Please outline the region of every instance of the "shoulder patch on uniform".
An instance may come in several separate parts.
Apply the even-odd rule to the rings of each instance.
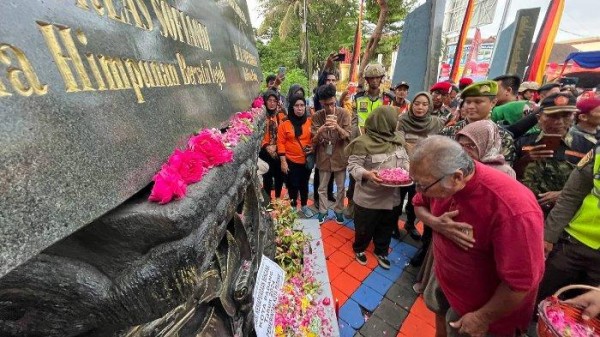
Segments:
[[[591,160],[595,157],[594,156],[593,150],[589,152],[578,162],[577,167],[578,168],[580,169],[584,167],[589,163],[593,161]]]

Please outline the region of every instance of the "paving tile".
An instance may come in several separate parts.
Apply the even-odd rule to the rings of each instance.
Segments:
[[[418,249],[415,247],[406,243],[403,242],[401,243],[395,247],[395,250],[399,250],[401,253],[409,258],[411,258],[414,256]]]
[[[420,269],[420,267],[416,267],[409,264],[404,268],[404,272],[405,272],[416,277]]]
[[[423,300],[422,296],[419,296],[416,300],[412,307],[410,311],[411,315],[415,315],[422,319],[423,321],[428,323],[431,327],[435,327],[435,314],[427,308]]]
[[[415,301],[418,296],[412,289],[404,285],[394,284],[390,288],[386,294],[385,297],[398,305],[408,311],[413,305]]]
[[[400,330],[401,333],[408,337],[435,337],[435,329],[429,324],[417,316],[410,313],[409,315],[404,321]]]
[[[361,283],[353,277],[346,273],[347,272],[342,271],[332,282],[333,285],[343,293],[349,297],[359,288]]]
[[[324,253],[326,257],[327,260],[336,250],[331,244],[325,241],[323,241],[323,245]]]
[[[336,278],[342,271],[342,269],[330,262],[328,263],[327,264],[327,269],[330,281]]]
[[[352,230],[346,227],[342,227],[338,232],[335,233],[347,239],[348,240],[354,240],[355,234],[354,230]]]
[[[403,321],[405,320],[409,313],[405,309],[386,298],[384,298],[381,303],[378,307],[373,313],[373,315],[378,317],[393,327],[398,331],[401,326]]]
[[[358,280],[362,282],[363,280],[367,278],[368,275],[372,273],[372,269],[369,268],[360,264],[356,261],[353,261],[343,270]]]
[[[345,223],[344,221],[344,226],[352,230],[355,230],[355,227],[353,219],[346,219]]]
[[[339,313],[339,319],[347,323],[351,327],[356,330],[360,329],[363,325],[365,323],[365,319],[363,315],[362,311],[358,303],[351,299],[347,299],[349,300],[340,308]]]
[[[373,272],[361,284],[366,285],[378,292],[378,293],[384,296],[394,282],[394,281],[387,278],[378,273]]]
[[[364,284],[363,284],[352,294],[351,298],[358,303],[363,307],[369,311],[374,311],[380,303],[383,298],[383,295],[379,293],[370,287]]]
[[[325,238],[324,237],[324,241],[328,243],[332,246],[337,249],[341,247],[345,242],[338,239],[335,234],[332,234],[332,235]]]
[[[347,254],[352,257],[354,257],[354,253],[353,246],[352,248],[353,242],[351,241],[347,241],[337,250],[339,250]]]
[[[373,271],[392,281],[393,282],[397,281],[401,276],[403,272],[403,267],[401,267],[397,265],[392,264],[390,269],[388,270],[381,268],[383,267],[377,266]]]
[[[377,316],[371,316],[365,323],[361,329],[360,328],[360,333],[364,336],[394,336],[398,331],[398,329],[394,327],[387,323]]]
[[[345,294],[340,290],[332,284],[331,287],[332,295],[334,304],[337,299],[337,304],[338,308],[339,308],[345,304],[349,297],[349,296]]]
[[[347,254],[341,251],[338,250],[334,252],[329,256],[329,261],[333,263],[339,267],[343,269],[347,267],[351,262],[355,260],[355,258],[350,256]]]
[[[415,282],[415,276],[406,272],[403,272],[400,278],[396,280],[396,283],[400,285],[406,286],[407,288],[411,288],[411,290]]]
[[[337,224],[333,219],[330,219],[323,224],[321,226],[329,230],[334,233],[338,231],[338,230],[342,228],[342,225]]]
[[[347,323],[341,319],[338,319],[338,324],[340,332],[340,337],[354,337],[356,332],[356,330],[354,329]]]

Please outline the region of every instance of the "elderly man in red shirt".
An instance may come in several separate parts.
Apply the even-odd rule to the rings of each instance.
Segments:
[[[538,286],[544,271],[543,231],[544,225],[543,215],[535,197],[526,187],[502,172],[473,161],[457,142],[442,136],[432,136],[420,142],[411,157],[410,173],[416,185],[417,193],[413,200],[417,217],[433,229],[434,274],[436,282],[429,282],[426,292],[433,291],[438,302],[436,313],[437,336],[508,337],[519,336],[526,331],[532,315]]]

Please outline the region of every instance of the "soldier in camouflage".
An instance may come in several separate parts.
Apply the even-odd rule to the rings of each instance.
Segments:
[[[483,81],[472,84],[465,88],[461,94],[466,112],[466,117],[452,126],[447,126],[442,130],[440,134],[448,137],[455,138],[457,133],[468,124],[477,121],[490,118],[490,113],[496,103],[496,95],[498,91],[498,84],[494,81]],[[515,160],[515,150],[513,137],[510,133],[502,128],[499,129],[502,147],[502,153],[509,165]]]
[[[584,157],[586,153],[581,153],[576,149],[571,148],[568,135],[568,131],[573,121],[573,115],[577,110],[575,105],[576,99],[571,94],[559,93],[546,97],[541,104],[541,112],[538,118],[541,131],[520,138],[517,142],[517,160],[514,164],[518,179],[538,196],[538,200],[546,214],[551,210],[559,196],[563,187],[575,165],[573,163]],[[559,135],[563,138],[555,137],[548,135]],[[575,158],[570,162],[569,157]],[[558,139],[554,142],[552,138]]]

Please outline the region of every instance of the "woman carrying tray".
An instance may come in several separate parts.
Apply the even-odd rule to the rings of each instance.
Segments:
[[[382,186],[383,181],[378,175],[378,170],[384,169],[397,168],[409,169],[408,156],[404,147],[404,142],[396,132],[397,114],[393,107],[383,106],[372,111],[365,123],[365,133],[354,140],[346,147],[346,153],[349,157],[348,164],[349,173],[357,180],[354,194],[355,210],[354,222],[355,226],[355,238],[353,246],[356,260],[363,265],[367,264],[366,248],[372,239],[375,247],[374,253],[380,266],[385,269],[390,269],[390,263],[387,258],[392,232],[396,224],[400,210],[400,189],[396,187]]]

